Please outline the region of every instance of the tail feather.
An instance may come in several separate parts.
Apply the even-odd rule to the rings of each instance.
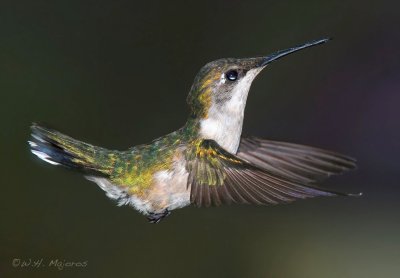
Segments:
[[[32,135],[32,140],[28,142],[31,148],[31,152],[41,159],[53,165],[62,165],[71,168],[88,171],[94,171],[102,174],[109,175],[112,169],[111,167],[114,153],[106,149],[94,146],[72,138],[57,131],[36,124],[31,125]]]

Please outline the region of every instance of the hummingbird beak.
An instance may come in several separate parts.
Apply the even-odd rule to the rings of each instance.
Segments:
[[[262,59],[257,66],[258,67],[263,67],[272,62],[280,58],[290,54],[306,48],[325,43],[330,39],[328,38],[323,38],[325,39],[316,40],[291,48],[285,50],[281,50],[267,56],[263,58]]]

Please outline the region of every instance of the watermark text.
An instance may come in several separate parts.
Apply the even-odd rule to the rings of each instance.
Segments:
[[[14,268],[25,269],[51,268],[59,270],[59,271],[67,269],[78,268],[85,268],[89,265],[87,260],[79,261],[55,258],[54,259],[34,258],[13,258],[11,263]]]

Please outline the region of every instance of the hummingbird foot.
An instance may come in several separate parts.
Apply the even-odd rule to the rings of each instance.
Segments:
[[[160,222],[161,220],[169,215],[170,215],[171,212],[167,209],[160,213],[151,213],[147,214],[147,218],[150,224],[151,223],[156,224]]]

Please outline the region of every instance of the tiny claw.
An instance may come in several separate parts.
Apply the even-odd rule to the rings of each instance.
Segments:
[[[170,213],[170,211],[166,210],[160,213],[149,213],[147,216],[147,220],[148,218],[149,223],[156,224],[160,222],[163,218],[167,217]]]

